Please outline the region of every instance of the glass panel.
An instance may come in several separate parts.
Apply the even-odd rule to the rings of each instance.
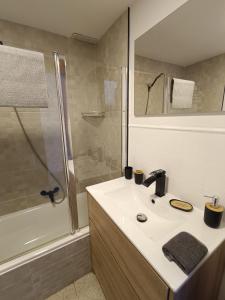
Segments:
[[[20,254],[26,251],[69,233],[71,229],[70,215],[68,206],[63,154],[63,148],[61,132],[61,123],[58,105],[55,75],[54,59],[52,55],[45,55],[45,64],[48,95],[48,108],[8,108],[0,106],[0,178],[1,182],[0,189],[0,235],[1,239],[0,262],[4,261]],[[41,195],[41,191],[54,191],[60,190],[54,194],[56,204],[52,204],[48,195]]]
[[[121,176],[121,145],[122,141],[121,126],[121,119],[122,115],[121,111],[122,97],[122,79],[121,68],[113,67],[105,65],[100,65],[94,70],[95,78],[95,89],[92,95],[92,104],[83,107],[83,111],[81,111],[81,120],[74,132],[81,132],[84,128],[86,142],[85,147],[79,149],[79,144],[81,147],[84,140],[84,135],[79,135],[74,144],[77,146],[75,154],[75,167],[77,179],[77,193],[78,211],[79,227],[83,227],[88,224],[88,220],[86,196],[85,187],[91,185],[112,179]]]
[[[128,14],[126,11],[105,33],[98,41],[96,45],[91,45],[90,43],[71,40],[69,44],[69,69],[68,78],[70,97],[70,108],[73,145],[73,155],[75,168],[77,191],[77,200],[79,227],[83,227],[88,225],[88,215],[86,187],[95,184],[122,176],[122,101],[126,97],[127,83],[125,73],[121,70],[127,67],[128,41]]]

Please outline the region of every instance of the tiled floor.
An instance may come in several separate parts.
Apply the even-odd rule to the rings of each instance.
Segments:
[[[60,291],[46,299],[47,300],[105,300],[103,293],[95,275],[93,273],[89,273],[72,284]]]

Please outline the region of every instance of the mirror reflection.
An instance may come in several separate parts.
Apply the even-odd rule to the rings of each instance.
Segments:
[[[149,30],[135,41],[135,71],[134,78],[135,116],[148,116],[174,114],[204,114],[225,113],[225,108],[224,98],[225,82],[225,20],[224,16],[225,6],[225,0],[218,0],[216,6],[214,0],[190,0],[180,8]]]

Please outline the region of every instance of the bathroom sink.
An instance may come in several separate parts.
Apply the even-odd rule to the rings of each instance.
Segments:
[[[149,238],[155,242],[159,241],[172,231],[176,229],[180,226],[185,222],[187,217],[187,213],[175,209],[170,206],[169,201],[172,197],[166,195],[163,197],[158,197],[153,194],[154,186],[147,188],[142,185],[139,186],[134,184],[131,183],[127,184],[127,183],[110,191],[105,192],[104,195],[107,198],[104,200],[110,201],[120,212],[124,222],[129,220],[131,222]],[[137,220],[137,213],[142,213],[146,215],[147,221],[142,223]]]

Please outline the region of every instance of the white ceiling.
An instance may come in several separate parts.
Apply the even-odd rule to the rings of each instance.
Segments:
[[[66,36],[69,37],[75,32],[95,38],[100,38],[105,32],[114,22],[127,8],[134,0],[0,0],[0,19],[2,19],[30,26]]]
[[[183,66],[187,66],[220,54],[225,53],[225,0],[190,0],[180,8],[136,40],[135,47],[135,51],[138,55],[150,58]]]

